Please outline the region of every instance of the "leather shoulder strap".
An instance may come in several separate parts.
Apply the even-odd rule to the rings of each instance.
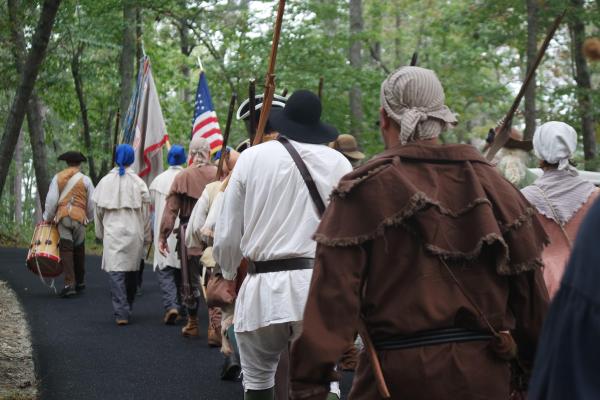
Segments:
[[[278,141],[283,145],[290,155],[297,167],[308,189],[310,195],[317,209],[319,216],[321,217],[325,210],[325,205],[319,193],[315,183],[306,165],[297,151],[285,136],[279,136]]]
[[[60,196],[58,202],[59,203],[66,198],[66,197],[69,193],[79,181],[83,179],[83,175],[81,172],[77,172],[70,178],[60,194]]]

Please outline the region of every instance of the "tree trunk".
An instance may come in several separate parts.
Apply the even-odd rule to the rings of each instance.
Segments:
[[[28,104],[43,60],[44,60],[50,36],[61,0],[45,0],[43,4],[37,26],[31,44],[31,49],[24,64],[19,83],[5,126],[4,133],[0,145],[0,195],[2,193],[10,165],[11,160],[25,116]]]
[[[395,9],[395,36],[394,40],[395,60],[395,68],[397,68],[401,65],[403,65],[402,60],[402,55],[400,34],[401,30],[402,22],[401,8],[399,3],[396,3],[394,7]]]
[[[93,150],[91,138],[91,131],[90,127],[86,100],[85,100],[83,84],[82,78],[80,72],[80,62],[84,47],[84,43],[79,43],[79,44],[73,55],[71,62],[71,69],[79,105],[82,123],[84,144],[86,149],[90,176],[94,184],[98,184],[99,178],[96,172],[95,164],[93,154]]]
[[[132,83],[133,77],[134,59],[136,52],[136,8],[134,0],[125,0],[123,3],[123,25],[122,48],[119,71],[121,79],[120,88],[120,109],[122,115],[126,115],[132,93]]]
[[[362,40],[360,37],[363,31],[364,27],[362,7],[362,0],[350,0],[350,46],[349,55],[350,65],[353,67],[355,76],[359,77],[361,73],[362,61]],[[350,90],[349,98],[350,102],[350,110],[351,116],[350,133],[357,137],[360,136],[362,123],[364,115],[362,107],[362,93],[359,84],[354,83]]]
[[[45,205],[45,200],[49,189],[51,178],[48,169],[48,162],[45,139],[45,133],[43,125],[44,116],[42,104],[35,91],[32,94],[31,99],[28,105],[27,117],[30,142],[33,155],[33,164],[35,172],[37,190],[41,200]]]
[[[575,9],[571,16],[569,24],[571,39],[573,59],[575,64],[575,80],[577,84],[577,96],[581,121],[581,129],[583,137],[584,154],[585,160],[592,160],[596,155],[596,148],[595,131],[591,95],[592,88],[590,74],[586,60],[582,52],[582,47],[585,36],[585,26],[580,16],[584,14],[584,0],[570,0]]]
[[[45,142],[45,134],[43,126],[43,115],[41,103],[34,88],[27,109],[27,117],[29,137],[33,155],[33,162],[35,173],[37,190],[44,204],[50,183],[50,177],[48,171],[48,166]],[[21,73],[23,68],[24,56],[26,49],[25,39],[21,27],[21,19],[19,16],[20,5],[18,0],[8,0],[7,4],[10,24],[9,24],[13,46],[13,53],[17,72]]]
[[[180,47],[180,51],[186,58],[189,57],[193,48],[190,44],[189,29],[184,20],[179,25]],[[192,101],[192,93],[190,90],[189,79],[190,81],[190,69],[187,62],[184,62],[181,67],[181,72],[184,77],[187,84],[183,89],[181,94],[183,102],[187,104]]]
[[[15,221],[17,225],[21,225],[23,221],[22,206],[22,192],[23,170],[23,133],[21,132],[19,136],[15,150],[14,157],[15,174],[14,177],[14,187],[13,185],[15,204],[14,202]]]
[[[527,0],[527,70],[526,75],[534,64],[537,54],[538,12],[539,8],[537,4],[538,0]],[[525,126],[524,139],[531,140],[535,131],[536,125],[536,79],[534,74],[532,81],[529,85],[525,93]]]

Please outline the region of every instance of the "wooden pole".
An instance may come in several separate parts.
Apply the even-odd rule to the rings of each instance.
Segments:
[[[221,155],[219,159],[218,167],[217,172],[216,178],[218,181],[221,177],[223,169],[224,159],[226,158],[228,139],[229,139],[231,124],[233,116],[235,105],[237,98],[237,96],[234,92],[231,97],[230,102],[227,119],[225,131],[223,137],[223,143],[221,149]]]
[[[261,111],[256,133],[252,145],[258,144],[262,142],[264,131],[270,111],[275,88],[275,75],[274,73],[276,62],[277,53],[280,36],[283,17],[285,6],[285,0],[279,0],[276,22],[273,34],[272,46],[269,60],[269,64],[265,80],[265,89],[263,99],[263,105]]]

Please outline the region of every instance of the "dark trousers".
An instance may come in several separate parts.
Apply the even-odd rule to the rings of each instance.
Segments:
[[[131,313],[137,289],[138,271],[133,271],[129,272],[108,272],[114,313],[116,319],[128,320]]]

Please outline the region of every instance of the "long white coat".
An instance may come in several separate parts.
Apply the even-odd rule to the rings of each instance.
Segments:
[[[128,168],[124,176],[119,176],[117,168],[113,168],[99,183],[93,195],[93,200],[95,204],[95,229],[96,237],[103,240],[103,248],[102,269],[108,272],[126,272],[139,270],[140,260],[144,258],[144,245],[151,242],[150,222],[149,215],[150,197],[148,189],[144,181]]]
[[[173,181],[178,173],[182,171],[184,167],[178,166],[172,166],[156,177],[152,182],[149,189],[154,209],[154,219],[153,223],[154,241],[154,254],[153,265],[155,270],[157,268],[162,270],[168,266],[180,269],[181,267],[176,251],[177,237],[172,233],[167,239],[167,243],[170,251],[165,258],[158,250],[159,246],[159,238],[160,226],[167,198]],[[179,226],[179,218],[175,223],[175,227]]]

